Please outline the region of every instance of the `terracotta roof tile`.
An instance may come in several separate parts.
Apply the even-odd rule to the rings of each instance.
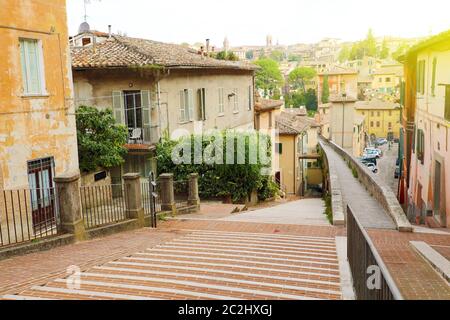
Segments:
[[[257,70],[256,66],[250,63],[242,62],[224,61],[202,56],[193,50],[179,45],[163,43],[150,40],[113,35],[111,38],[93,45],[84,47],[72,47],[72,66],[75,68],[98,68],[121,67],[139,67],[153,65],[169,68],[202,68],[225,69]]]

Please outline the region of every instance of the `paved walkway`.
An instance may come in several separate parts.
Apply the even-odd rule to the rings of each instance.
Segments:
[[[294,201],[274,207],[266,208],[240,214],[221,219],[227,221],[257,222],[260,223],[278,223],[281,221],[285,224],[319,225],[328,226],[330,225],[324,213],[326,208],[323,199],[301,199],[303,200]]]
[[[31,255],[0,261],[0,282],[4,299],[149,299],[153,300],[164,299],[245,299],[254,300],[277,299],[289,300],[338,299],[342,297],[339,266],[335,237],[345,232],[342,228],[311,226],[281,225],[216,221],[175,221],[163,223],[158,231],[147,229],[122,233],[120,235]],[[81,285],[77,287],[65,273],[67,266],[85,264],[80,275]],[[39,259],[46,265],[48,276],[36,281],[33,272],[26,273],[28,268],[39,264]],[[2,273],[6,269],[22,278],[22,286],[11,286],[5,289],[4,284],[10,282],[9,277]],[[99,256],[95,262],[85,258],[86,248],[91,256]],[[137,240],[135,247],[122,248],[127,244],[132,244]],[[68,252],[61,258],[61,251]],[[114,253],[114,248],[122,249]]]
[[[342,190],[344,206],[346,208],[348,204],[353,208],[354,213],[365,228],[388,229],[396,229],[396,225],[389,215],[377,201],[377,200],[370,195],[365,188],[353,175],[346,162],[329,146],[325,145],[324,147],[329,161],[336,169]]]

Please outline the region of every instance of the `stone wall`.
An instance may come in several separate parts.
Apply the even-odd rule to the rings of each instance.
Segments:
[[[318,141],[321,148],[323,156],[324,176],[326,180],[327,185],[325,189],[328,191],[331,196],[332,202],[333,225],[345,225],[345,220],[344,207],[340,183],[336,172],[334,166],[329,163],[328,159],[323,147],[323,141]]]
[[[402,232],[412,232],[413,229],[397,199],[396,195],[392,192],[389,186],[388,186],[376,176],[371,173],[368,168],[363,165],[355,158],[337,145],[332,142],[328,142],[328,145],[334,149],[345,161],[350,163],[351,167],[355,169],[358,174],[359,181],[364,185],[366,189],[381,205],[391,217],[396,225],[398,230]],[[330,176],[332,175],[330,171]]]

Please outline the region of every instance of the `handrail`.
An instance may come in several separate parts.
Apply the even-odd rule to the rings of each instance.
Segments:
[[[387,267],[383,261],[370,237],[358,219],[354,214],[350,206],[348,204],[347,208],[347,212],[349,217],[353,218],[358,228],[360,233],[362,234],[371,253],[382,274],[383,278],[387,285],[392,296],[396,300],[404,300],[402,295],[391,275]],[[347,233],[353,231],[348,229],[352,228],[349,224]],[[353,274],[353,278],[358,275]],[[349,257],[350,261],[352,257]]]

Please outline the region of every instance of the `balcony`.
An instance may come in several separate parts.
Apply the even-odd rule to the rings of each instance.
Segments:
[[[128,128],[128,138],[126,148],[130,151],[149,151],[154,149],[155,144],[157,144],[159,140],[158,126],[152,126],[154,127],[138,128]]]

